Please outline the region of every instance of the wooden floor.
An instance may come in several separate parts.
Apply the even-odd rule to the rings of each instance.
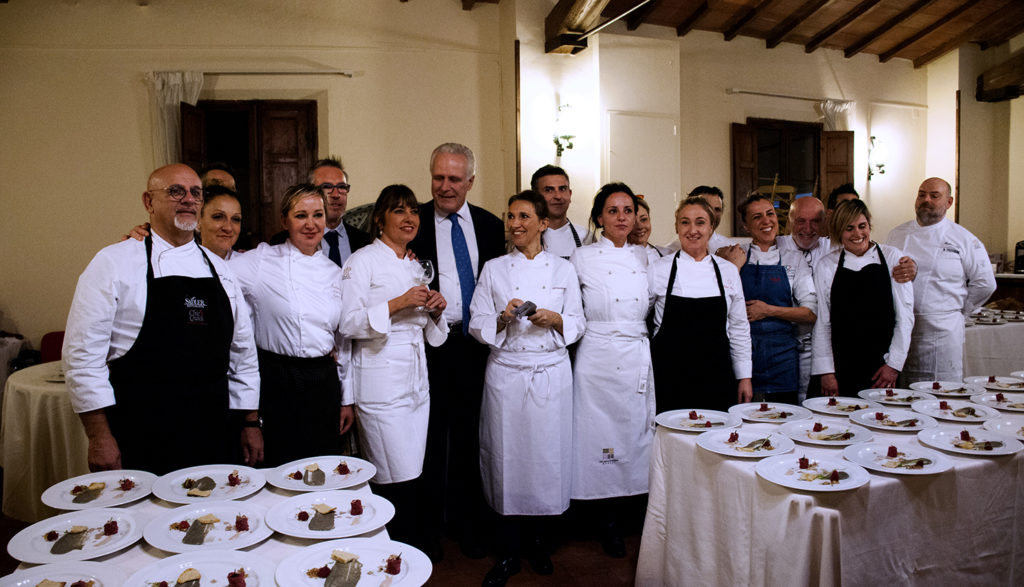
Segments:
[[[524,559],[522,564],[523,570],[508,581],[509,587],[572,587],[579,586],[604,587],[633,586],[640,538],[639,530],[635,528],[625,536],[628,556],[622,559],[614,559],[607,556],[597,541],[572,538],[560,546],[552,556],[555,572],[547,577],[535,574]],[[435,566],[430,580],[426,585],[442,587],[456,587],[480,585],[484,576],[494,563],[492,556],[477,561],[463,556],[455,541],[444,540],[445,558]],[[0,577],[14,571],[19,563],[7,554],[6,544],[16,533],[28,525],[4,516],[0,516],[0,540],[4,546],[0,559]]]

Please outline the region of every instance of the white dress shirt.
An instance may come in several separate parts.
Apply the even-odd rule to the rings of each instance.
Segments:
[[[715,257],[721,275],[727,309],[727,319],[726,330],[729,341],[734,374],[737,379],[750,378],[752,372],[750,331],[746,313],[746,304],[739,272],[734,264],[720,257]],[[696,261],[685,252],[681,252],[678,259],[676,277],[671,295],[690,298],[715,297],[721,295],[711,261],[712,255],[706,255],[701,261]],[[650,296],[654,296],[655,322],[655,334],[660,326],[664,311],[667,285],[675,253],[656,260],[648,270]]]
[[[587,235],[586,229],[571,222],[568,222],[560,228],[548,228],[543,233],[544,250],[555,255],[565,258],[570,257],[578,246],[573,236],[572,229],[574,228],[582,246]]]
[[[324,237],[330,232],[335,232],[339,235],[338,246],[342,266],[352,253],[351,243],[343,222],[334,228],[325,227]],[[326,258],[329,254],[330,246],[326,238],[322,238],[319,249]]]
[[[450,324],[462,321],[462,303],[461,284],[456,266],[451,236],[452,223],[448,216],[438,211],[435,206],[434,213],[436,246],[437,250],[437,268],[440,292],[448,304],[443,314],[446,321]],[[474,227],[468,202],[457,211],[460,226],[464,234],[475,279],[478,277],[477,270],[479,255]]]
[[[831,291],[842,249],[838,249],[823,257],[815,266],[814,279],[818,295],[818,317],[813,330],[812,357],[812,374],[816,375],[835,372],[832,344],[831,321]],[[906,360],[914,323],[914,304],[912,283],[896,283],[891,276],[891,270],[903,255],[899,249],[886,245],[881,246],[888,268],[889,281],[891,285],[896,322],[888,353],[884,357],[885,363],[897,371],[901,371]],[[848,252],[844,258],[844,268],[854,271],[859,271],[867,266],[880,263],[877,251],[873,243],[868,251],[860,257]]]
[[[109,377],[108,363],[122,356],[131,348],[139,334],[145,313],[147,296],[147,264],[145,243],[134,238],[103,248],[91,261],[79,278],[69,314],[63,348],[63,357],[69,394],[74,411],[78,413],[104,408],[116,403]],[[233,275],[226,262],[211,251],[205,250],[229,299],[233,313],[234,331],[230,349],[228,370],[229,408],[253,410],[258,408],[260,383],[257,357],[249,311]],[[152,236],[152,262],[154,277],[179,276],[198,278],[211,277],[210,269],[194,240],[175,248],[153,231]]]
[[[341,334],[342,299],[341,294],[342,270],[318,250],[312,255],[305,255],[290,242],[277,245],[261,244],[255,249],[235,256],[229,264],[249,305],[253,320],[255,340],[258,348],[285,356],[307,358],[322,357],[335,352],[339,381],[343,383],[349,355],[349,343]],[[352,402],[343,392],[343,404]]]

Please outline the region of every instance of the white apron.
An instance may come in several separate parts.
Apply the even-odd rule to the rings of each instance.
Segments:
[[[489,505],[497,512],[504,515],[557,515],[568,509],[570,498],[571,470],[572,373],[567,351],[521,352],[504,351],[492,348],[486,370],[480,428],[480,463],[484,495]]]
[[[602,322],[588,320],[587,329],[576,351],[574,372],[573,439],[574,454],[572,492],[572,499],[596,499],[646,493],[648,489],[650,451],[654,433],[655,397],[649,345],[645,322]]]
[[[429,386],[421,384],[427,380],[422,330],[391,332],[386,339],[357,340],[353,343],[352,377],[355,394],[355,409],[360,425],[359,444],[364,456],[378,468],[373,480],[377,483],[394,483],[415,479],[421,474],[424,458],[429,410]]]
[[[907,358],[902,373],[902,379],[905,385],[920,381],[960,381],[963,377],[962,361],[965,338],[965,327],[962,312],[957,311],[941,313],[915,313],[915,321]]]

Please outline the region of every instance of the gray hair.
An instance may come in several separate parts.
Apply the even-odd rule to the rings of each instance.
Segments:
[[[430,169],[432,170],[435,159],[440,154],[446,154],[457,155],[465,157],[467,161],[467,179],[475,176],[475,158],[472,150],[468,147],[462,144],[449,142],[442,144],[435,148],[430,157]]]
[[[344,168],[340,157],[334,156],[330,156],[325,158],[317,160],[311,167],[307,175],[307,182],[312,184],[314,181],[314,172],[318,169],[324,167],[333,167],[343,172],[346,182],[350,182],[349,174],[345,168]]]

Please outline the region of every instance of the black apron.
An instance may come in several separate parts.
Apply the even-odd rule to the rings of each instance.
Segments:
[[[259,349],[258,354],[261,380],[260,411],[264,421],[263,434],[265,455],[263,467],[275,467],[301,458],[340,454],[341,449],[340,422],[341,394],[336,363],[330,356],[307,358],[286,356]]]
[[[700,298],[689,298],[672,295],[679,255],[678,251],[673,258],[660,328],[651,341],[652,364],[654,371],[656,402],[656,412],[687,408],[726,410],[737,402],[737,381],[734,375],[727,332],[728,310],[720,271],[713,257],[711,261],[714,268],[720,295]]]
[[[894,332],[896,321],[889,271],[882,251],[876,243],[880,263],[865,266],[859,272],[844,268],[845,249],[841,252],[831,290],[831,336],[834,365],[840,396],[855,397],[858,391],[871,388],[873,375],[884,363],[884,355],[888,352]]]
[[[152,238],[146,236],[147,276],[147,297],[144,318],[137,338],[125,355],[109,362],[109,372],[116,403],[104,409],[108,423],[121,452],[122,466],[127,469],[140,469],[159,475],[189,466],[229,462],[237,429],[231,428],[227,374],[234,322],[230,301],[205,251],[199,248],[211,272],[211,277],[195,278],[180,276],[154,277],[151,258]]]

